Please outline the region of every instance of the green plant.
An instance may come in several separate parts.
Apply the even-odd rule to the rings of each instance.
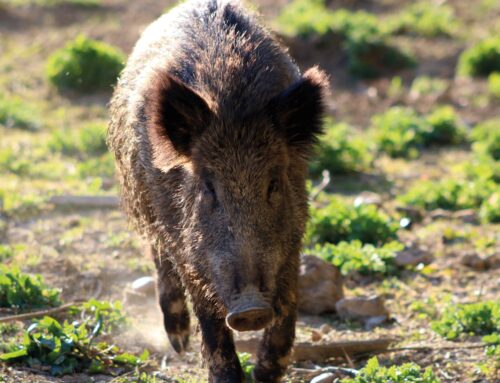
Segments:
[[[494,182],[488,181],[476,181],[449,179],[445,179],[440,181],[420,181],[410,188],[407,193],[398,197],[398,201],[405,205],[409,205],[424,208],[430,210],[440,208],[442,209],[455,210],[471,208],[478,208],[497,188]]]
[[[482,203],[479,211],[479,215],[482,221],[486,223],[500,223],[500,187],[499,190],[494,193],[487,199]]]
[[[316,245],[312,252],[314,254],[338,267],[342,274],[346,275],[354,271],[364,275],[372,275],[376,274],[387,275],[392,275],[397,274],[398,268],[394,261],[395,257],[399,251],[403,250],[404,246],[400,243],[395,241],[387,243],[381,247],[376,247],[370,244],[363,245],[358,239],[350,242],[341,242],[336,245],[330,243],[326,243],[322,245]]]
[[[431,127],[424,119],[419,116],[410,108],[398,107],[392,107],[383,113],[375,115],[372,119],[372,129],[377,146],[381,152],[385,152],[392,157],[403,157],[410,158],[418,156],[419,148],[425,145],[424,134],[431,134]]]
[[[0,262],[4,263],[7,260],[13,257],[14,253],[14,249],[10,246],[5,244],[0,244]]]
[[[46,71],[49,81],[59,89],[65,89],[74,90],[87,93],[102,90],[109,90],[116,80],[123,68],[125,59],[123,53],[117,49],[105,43],[89,39],[81,35],[71,41],[63,48],[57,51],[50,56],[47,63]]]
[[[363,78],[370,78],[378,76],[384,72],[414,66],[415,62],[414,58],[389,43],[386,33],[372,21],[373,19],[364,14],[360,11],[353,19],[352,23],[347,23],[344,27],[346,35],[344,46],[347,53],[350,73]]]
[[[129,323],[129,320],[123,312],[121,301],[110,302],[112,301],[99,301],[91,298],[90,300],[78,306],[73,307],[70,311],[71,314],[79,316],[82,320],[87,321],[91,319],[96,321],[101,320],[103,324],[101,329],[101,333],[108,334],[117,330],[123,327]]]
[[[0,170],[21,176],[25,176],[29,174],[30,170],[30,162],[25,158],[21,157],[12,147],[8,147],[0,149]]]
[[[70,324],[66,322],[62,324],[50,317],[45,317],[33,324],[27,329],[22,342],[15,351],[0,355],[0,360],[7,362],[21,361],[32,367],[48,366],[52,375],[61,375],[73,373],[77,371],[86,371],[90,373],[101,373],[118,366],[133,367],[142,363],[150,356],[146,350],[140,357],[121,352],[116,346],[111,346],[104,342],[95,343],[94,341],[101,332],[103,327],[103,321],[100,317],[95,321],[74,322]]]
[[[103,156],[90,158],[84,161],[77,164],[77,174],[80,178],[97,177],[102,177],[113,178],[115,170],[115,165],[114,160],[111,153],[107,152]]]
[[[439,383],[440,381],[437,376],[433,373],[432,369],[428,368],[422,371],[421,367],[414,363],[408,363],[398,366],[392,366],[388,368],[380,365],[377,358],[374,357],[369,360],[364,368],[360,370],[356,377],[352,378],[346,378],[342,379],[341,383]]]
[[[436,145],[442,145],[457,144],[463,142],[466,135],[466,131],[464,126],[460,121],[453,108],[449,106],[443,106],[435,109],[431,114],[426,117],[427,122],[430,126],[430,130],[424,133],[423,138],[425,146]]]
[[[325,133],[322,137],[316,149],[316,155],[311,163],[309,168],[310,174],[314,177],[320,176],[322,171],[326,169],[332,174],[349,174],[366,169],[370,165],[372,158],[365,141],[359,138],[354,138],[350,133],[350,128],[347,124],[340,123],[334,124],[330,119],[326,126]]]
[[[411,86],[410,90],[410,94],[415,97],[426,95],[439,94],[443,92],[447,89],[448,85],[447,81],[443,79],[430,77],[426,76],[421,76],[414,79]]]
[[[494,72],[489,75],[488,80],[488,88],[490,93],[495,97],[500,99],[500,71],[498,72]]]
[[[462,335],[488,335],[500,332],[500,301],[487,301],[470,304],[461,304],[449,305],[444,311],[439,319],[431,324],[432,329],[440,335],[448,339],[453,340],[458,338]]]
[[[32,106],[24,102],[19,97],[0,95],[0,125],[4,125],[8,128],[18,128],[33,131],[39,129],[40,125],[39,119],[36,112]]]
[[[496,183],[500,183],[500,161],[496,161],[488,155],[480,155],[473,158],[469,161],[462,163],[457,166],[467,179],[475,181],[475,180],[479,180],[481,182],[488,181],[492,181]]]
[[[457,29],[457,21],[455,17],[453,9],[447,5],[437,5],[426,2],[419,2],[408,7],[399,14],[392,17],[389,22],[390,26],[390,30],[394,33],[408,34],[415,34],[427,37],[433,37],[441,35],[450,35]]]
[[[251,361],[251,354],[247,353],[238,353],[238,357],[245,376],[245,379],[247,383],[251,383],[254,381],[253,378],[253,371],[255,367],[255,366]]]
[[[500,37],[492,37],[484,40],[472,47],[464,51],[459,58],[457,71],[460,76],[481,77],[487,76],[494,72],[500,72]]]
[[[291,36],[306,37],[316,35],[322,36],[331,31],[332,13],[324,6],[324,0],[295,0],[285,6],[276,21],[280,30],[284,33]]]
[[[476,153],[489,155],[496,161],[500,160],[500,118],[495,118],[483,122],[475,126],[470,135],[470,137],[473,142],[473,149]]]
[[[55,131],[47,144],[51,151],[61,153],[65,155],[74,156],[76,155],[82,158],[87,158],[90,156],[101,155],[107,152],[107,148],[105,140],[105,133],[106,129],[104,124],[98,123],[91,124],[88,124],[78,129],[74,130]]]
[[[317,243],[329,243],[336,244],[342,241],[360,240],[363,243],[379,244],[395,238],[398,225],[394,222],[385,214],[372,205],[362,205],[356,206],[348,204],[337,198],[332,198],[326,206],[319,208],[312,208],[306,234],[306,243],[310,244]]]
[[[9,307],[22,309],[43,307],[50,306],[56,306],[60,304],[60,295],[59,290],[48,287],[44,282],[43,278],[39,275],[30,275],[22,273],[16,266],[12,266],[0,265],[0,307]]]

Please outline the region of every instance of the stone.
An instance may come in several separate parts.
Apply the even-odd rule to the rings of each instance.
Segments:
[[[500,267],[500,252],[490,256],[485,259],[486,263],[488,269],[495,269]]]
[[[477,271],[483,271],[487,269],[488,267],[488,263],[486,259],[481,257],[477,254],[473,252],[471,253],[467,253],[462,256],[460,260],[461,264]]]
[[[319,332],[315,330],[312,330],[311,335],[311,341],[315,342],[319,342],[322,338],[322,334]]]
[[[302,255],[299,273],[299,281],[298,288],[299,292],[298,301],[298,307],[301,312],[309,314],[318,315],[327,312],[331,312],[335,311],[335,303],[344,297],[342,277],[339,270],[331,264],[315,256],[307,255]]]
[[[141,293],[150,296],[154,296],[156,287],[156,283],[155,278],[154,278],[150,276],[146,276],[137,279],[132,282],[131,287],[133,291],[137,293]]]
[[[380,195],[376,193],[367,191],[364,191],[358,195],[355,200],[354,203],[355,206],[365,205],[370,204],[375,205],[379,207],[382,205],[382,199]]]
[[[321,325],[319,329],[319,331],[323,334],[327,334],[334,330],[333,329],[330,325],[326,324]]]
[[[343,298],[336,303],[336,309],[339,316],[343,319],[352,319],[365,321],[374,317],[383,317],[388,320],[389,316],[389,313],[386,308],[383,299],[378,296],[372,296],[370,297],[361,297]]]
[[[452,217],[452,213],[449,211],[442,209],[434,209],[436,210],[432,210],[429,214],[429,218],[432,220],[448,219]]]
[[[396,254],[395,261],[396,265],[403,267],[408,266],[417,266],[418,264],[422,264],[426,265],[431,263],[433,259],[431,254],[417,247],[411,247],[401,251]]]
[[[453,214],[453,218],[456,219],[460,220],[465,223],[468,223],[473,224],[478,222],[478,219],[476,211],[472,209],[467,209],[463,210],[459,210]]]
[[[395,209],[405,217],[409,218],[412,222],[419,222],[422,220],[423,216],[422,212],[420,209],[412,207],[404,206],[400,206]]]
[[[336,375],[332,373],[326,372],[325,372],[313,378],[310,382],[311,383],[331,383],[335,381]]]

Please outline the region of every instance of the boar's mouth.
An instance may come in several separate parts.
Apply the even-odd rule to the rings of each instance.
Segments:
[[[269,303],[267,297],[256,289],[250,288],[239,294],[234,295],[230,305],[226,319],[226,324],[232,329],[238,331],[252,331],[264,329],[270,325],[274,317],[273,309]]]

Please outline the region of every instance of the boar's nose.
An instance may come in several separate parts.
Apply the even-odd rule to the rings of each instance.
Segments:
[[[269,307],[248,307],[244,309],[237,311],[233,311],[228,314],[226,318],[226,322],[229,327],[234,330],[241,331],[246,331],[259,330],[264,328],[268,326],[271,322],[273,318],[273,310]]]
[[[251,288],[233,297],[226,320],[227,325],[233,330],[242,331],[260,330],[268,326],[273,321],[273,311],[267,299],[256,289]]]

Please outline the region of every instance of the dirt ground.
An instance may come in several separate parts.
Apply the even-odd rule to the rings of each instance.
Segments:
[[[423,317],[412,309],[412,303],[420,301],[430,310],[439,309],[443,302],[473,302],[500,297],[500,269],[474,270],[458,262],[465,253],[478,252],[482,255],[498,254],[500,250],[500,226],[466,223],[454,216],[434,217],[429,215],[409,231],[399,231],[400,239],[406,244],[416,245],[432,254],[434,261],[422,271],[406,271],[398,278],[379,279],[361,278],[345,280],[347,296],[378,294],[384,298],[393,320],[370,331],[355,323],[346,323],[333,314],[320,316],[300,316],[297,342],[312,342],[311,333],[326,323],[333,328],[317,342],[389,337],[395,339],[392,347],[400,350],[378,355],[380,361],[395,364],[411,361],[424,367],[432,366],[442,382],[500,382],[478,370],[477,365],[486,359],[479,336],[464,343],[445,341],[429,328],[429,317]],[[103,6],[88,8],[69,4],[52,7],[33,5],[14,5],[7,1],[0,1],[0,91],[36,103],[48,126],[71,126],[85,120],[106,121],[106,104],[111,94],[84,96],[57,93],[44,81],[44,63],[50,53],[81,33],[117,46],[128,54],[144,28],[174,2],[170,1],[144,0],[138,1],[102,0]],[[387,96],[391,76],[369,81],[354,80],[347,72],[344,55],[337,46],[325,48],[309,42],[280,37],[303,69],[318,63],[331,75],[332,95],[328,102],[329,114],[338,120],[352,123],[362,135],[372,115],[396,104],[408,105],[427,113],[437,102],[453,105],[461,117],[469,126],[500,114],[500,102],[480,97],[486,88],[485,80],[460,80],[455,78],[456,59],[465,47],[485,36],[500,31],[500,6],[484,12],[467,0],[447,1],[455,10],[464,27],[456,38],[396,37],[397,43],[411,48],[419,64],[414,68],[393,74],[402,77],[405,95],[395,98]],[[153,274],[153,262],[143,255],[139,239],[129,230],[125,217],[117,209],[59,209],[44,204],[41,209],[9,218],[7,231],[0,242],[25,245],[13,260],[28,272],[40,273],[51,286],[61,288],[63,299],[68,302],[82,298],[123,299],[126,287],[137,278]],[[191,350],[181,357],[175,354],[166,339],[159,310],[153,297],[141,306],[126,306],[133,320],[131,328],[112,341],[128,351],[141,353],[146,347],[151,353],[150,373],[159,372],[158,381],[168,381],[173,376],[184,382],[205,382],[206,374],[199,356],[199,335],[193,322]],[[394,197],[415,180],[443,178],[454,164],[471,158],[467,147],[426,151],[418,160],[407,161],[384,158],[378,159],[373,172],[352,177],[334,177],[331,190],[351,198],[365,190],[381,193],[386,211],[395,211]],[[113,382],[113,376],[78,374],[56,378],[21,366],[0,364],[0,382]],[[0,174],[0,181],[7,189],[22,192],[28,190],[40,195],[54,192],[77,194],[81,185],[62,179],[23,179],[7,174]],[[412,98],[407,95],[408,86],[415,77],[424,75],[440,77],[448,82],[447,90],[436,98]],[[382,0],[378,1],[345,0],[331,2],[334,8],[364,9],[383,16],[396,11],[412,1]],[[308,362],[295,363],[288,372],[286,381],[295,382],[308,381],[301,369],[317,365],[362,368],[368,356],[357,358],[339,358],[316,363]],[[286,0],[257,0],[256,4],[262,12],[264,20],[272,26]],[[22,144],[44,138],[44,133],[20,133],[2,129],[0,139]],[[98,193],[116,195],[116,186],[110,178]],[[447,239],[450,232],[455,233],[455,239]],[[477,242],[489,244],[479,248]]]

